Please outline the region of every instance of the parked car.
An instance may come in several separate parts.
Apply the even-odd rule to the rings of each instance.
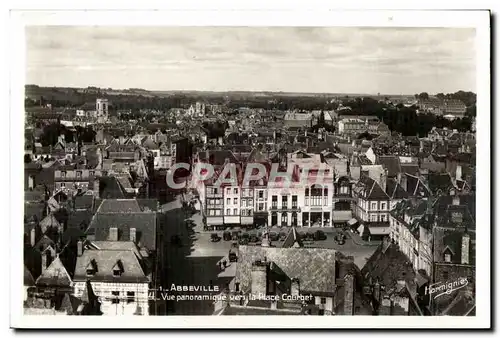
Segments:
[[[314,241],[315,239],[314,233],[310,232],[307,232],[305,235],[305,240],[310,241]]]
[[[237,231],[233,231],[235,232],[232,232],[232,240],[238,240],[240,236],[241,232]]]
[[[285,232],[280,232],[279,235],[279,239],[280,241],[284,241],[286,239],[287,235]]]
[[[322,240],[326,240],[327,238],[326,234],[322,231],[321,230],[317,230],[314,234],[314,239],[317,241]]]
[[[211,234],[211,241],[213,242],[217,242],[221,240],[221,239],[218,234],[214,233],[215,234]]]
[[[280,238],[278,233],[274,232],[270,232],[269,236],[272,241],[278,241],[279,239]]]
[[[231,233],[228,231],[224,231],[223,236],[224,241],[231,241],[232,239]]]

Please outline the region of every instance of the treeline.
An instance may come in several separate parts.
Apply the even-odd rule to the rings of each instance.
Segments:
[[[459,100],[463,102],[467,108],[466,112],[466,116],[471,117],[476,117],[476,107],[477,95],[473,92],[460,90],[454,93],[448,93],[446,94],[442,93],[438,93],[435,95],[438,99],[443,100]],[[428,100],[430,96],[427,92],[423,92],[419,94],[415,94],[415,98],[421,100]]]
[[[456,119],[451,121],[442,117],[429,113],[417,114],[417,106],[406,107],[401,104],[395,106],[386,104],[373,99],[365,97],[366,98],[358,98],[344,102],[344,105],[351,107],[352,111],[343,112],[342,115],[361,115],[376,116],[388,126],[391,131],[395,131],[407,136],[414,136],[425,137],[434,126],[440,128],[446,127],[452,129],[456,129],[463,132],[471,130],[472,121],[470,117],[466,117],[462,119]]]

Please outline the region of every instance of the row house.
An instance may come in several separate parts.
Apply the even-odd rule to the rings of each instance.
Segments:
[[[73,164],[57,167],[54,171],[54,190],[57,191],[61,190],[73,192],[84,192],[90,189],[93,189],[92,184],[97,180],[95,179],[106,174],[103,170],[95,168],[90,169],[79,165]]]

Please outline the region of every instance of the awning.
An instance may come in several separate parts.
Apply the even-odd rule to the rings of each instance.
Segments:
[[[347,223],[349,223],[347,224],[351,226],[357,223],[359,221],[355,218],[350,219]]]

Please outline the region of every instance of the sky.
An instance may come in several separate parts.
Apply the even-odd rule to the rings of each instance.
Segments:
[[[460,90],[475,91],[476,83],[475,54],[475,30],[468,28],[411,28],[311,27],[166,27],[66,26],[31,26],[26,28],[26,83],[47,86],[133,88],[152,90],[182,90],[227,91],[232,90],[337,93],[387,94],[446,93]]]

